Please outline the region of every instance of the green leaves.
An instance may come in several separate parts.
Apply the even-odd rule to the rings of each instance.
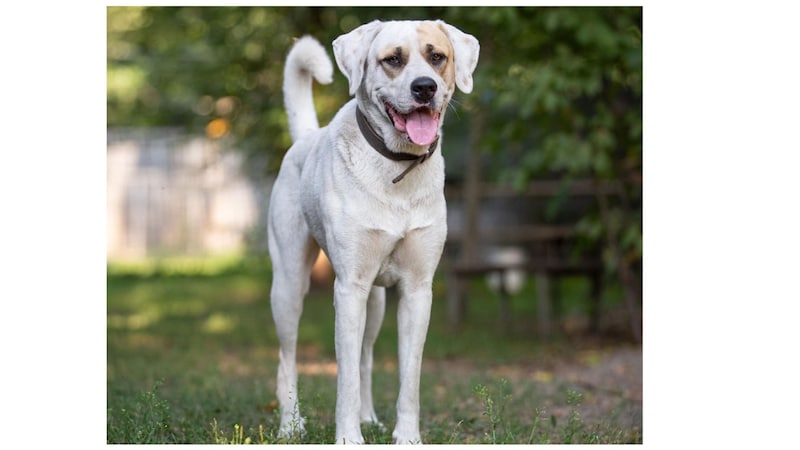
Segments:
[[[531,179],[545,177],[587,178],[623,181],[627,196],[625,226],[638,232],[604,234],[624,238],[624,248],[640,248],[641,225],[634,219],[641,216],[642,122],[642,7],[404,7],[278,8],[111,7],[107,9],[108,89],[108,126],[178,126],[216,139],[227,138],[226,144],[262,162],[256,166],[275,170],[290,144],[281,90],[283,61],[293,39],[311,33],[327,46],[336,36],[372,19],[442,19],[479,38],[482,53],[474,76],[475,88],[473,95],[457,94],[445,125],[447,155],[450,180],[463,176],[457,165],[466,158],[474,113],[481,110],[487,119],[477,142],[482,152],[491,153],[484,172],[522,189]],[[326,124],[348,97],[346,81],[337,73],[331,86],[315,86],[315,99],[321,124]],[[214,106],[229,99],[234,108],[229,110]]]
[[[495,157],[499,167],[489,169],[497,179],[507,181],[522,191],[529,180],[540,178],[585,179],[620,182],[620,194],[601,194],[598,209],[579,221],[577,229],[587,245],[600,244],[603,249],[606,268],[609,273],[617,273],[623,265],[640,262],[642,251],[641,235],[642,103],[642,8],[516,8],[497,12],[490,17],[492,38],[481,37],[482,51],[477,92],[483,92],[481,108],[491,112],[481,144],[496,156],[513,156],[516,164],[508,164],[508,158]],[[548,217],[555,216],[564,199],[555,198],[548,210]]]

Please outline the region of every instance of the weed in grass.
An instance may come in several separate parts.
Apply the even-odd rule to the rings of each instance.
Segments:
[[[567,398],[566,402],[570,406],[570,410],[567,423],[562,432],[562,438],[563,442],[568,444],[573,443],[573,439],[580,433],[584,425],[584,423],[578,410],[582,401],[582,394],[569,388],[566,393]]]
[[[259,424],[257,430],[251,428],[246,434],[244,426],[237,424],[233,425],[232,433],[228,436],[225,431],[220,429],[216,419],[212,419],[211,429],[212,435],[216,444],[242,445],[251,444],[257,444],[298,443],[293,441],[289,442],[277,439],[273,434],[266,432],[266,428],[263,424]]]
[[[214,419],[212,423],[212,431],[216,444],[249,444],[253,442],[249,436],[245,438],[244,433],[244,428],[238,424],[234,424],[233,428],[233,432],[230,439],[225,435],[224,431],[219,430],[216,419]]]
[[[107,415],[107,443],[158,444],[175,442],[170,427],[170,408],[167,402],[159,397],[157,393],[162,382],[157,382],[151,391],[141,393],[132,405],[124,405],[118,408],[108,408]]]
[[[484,409],[483,415],[489,419],[490,425],[490,432],[485,434],[485,438],[489,444],[497,444],[502,442],[498,434],[500,428],[503,423],[503,413],[506,405],[511,398],[511,394],[507,392],[509,388],[507,380],[501,379],[498,386],[503,393],[499,405],[494,399],[489,388],[480,384],[475,387],[474,391],[481,401],[483,405]],[[507,430],[505,438],[510,438],[513,442],[513,434]]]
[[[601,442],[601,436],[595,431],[587,430],[587,425],[584,421],[579,411],[581,405],[583,400],[583,394],[569,388],[566,392],[566,403],[570,408],[566,425],[561,432],[562,442],[568,444],[574,443],[589,444],[596,444]]]
[[[550,442],[545,440],[539,441],[540,440],[534,441],[537,437],[537,431],[539,431],[538,427],[541,419],[545,414],[545,408],[535,408],[535,415],[527,443],[528,445],[536,443],[541,444],[546,444]]]
[[[503,379],[498,382],[496,390],[481,384],[476,385],[473,390],[483,406],[481,416],[488,419],[488,430],[483,432],[482,444],[549,444],[553,443],[576,444],[621,443],[637,442],[636,439],[626,440],[624,435],[607,424],[606,430],[599,424],[592,426],[586,423],[580,412],[583,400],[583,394],[573,389],[566,389],[566,404],[569,409],[565,422],[559,423],[558,418],[555,414],[549,416],[550,429],[541,426],[547,416],[545,407],[535,407],[532,423],[522,423],[520,417],[506,411],[519,411],[521,407],[519,399],[512,398],[508,381]],[[454,442],[463,420],[457,424],[449,443]]]
[[[464,420],[460,420],[456,425],[452,432],[451,433],[449,438],[447,442],[448,445],[452,445],[457,443],[457,439],[459,438],[460,432],[459,430],[462,425],[464,422]]]

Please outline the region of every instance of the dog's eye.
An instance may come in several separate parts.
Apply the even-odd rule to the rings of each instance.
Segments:
[[[382,61],[387,64],[393,67],[398,67],[402,66],[402,62],[401,58],[397,55],[392,55],[383,59]]]
[[[441,64],[447,59],[445,55],[441,53],[432,53],[430,56],[430,60],[433,65],[439,65]]]

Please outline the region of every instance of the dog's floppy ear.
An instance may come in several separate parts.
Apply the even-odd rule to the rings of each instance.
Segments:
[[[472,74],[478,62],[480,46],[478,40],[471,35],[465,33],[455,27],[440,21],[448,35],[454,50],[454,60],[456,76],[456,85],[463,93],[471,93],[473,86],[473,81]]]
[[[363,76],[365,61],[370,44],[381,27],[382,21],[376,20],[362,25],[348,33],[337,37],[333,42],[334,55],[338,66],[341,71],[349,80],[349,91],[350,95],[355,94],[361,82]]]

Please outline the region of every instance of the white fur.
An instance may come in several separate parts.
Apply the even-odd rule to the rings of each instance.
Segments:
[[[296,345],[298,324],[309,283],[309,273],[320,248],[326,252],[334,268],[335,343],[338,367],[336,414],[336,443],[364,443],[360,427],[361,422],[378,423],[371,396],[372,348],[384,315],[386,286],[397,286],[400,297],[398,309],[400,390],[397,403],[397,421],[393,434],[396,443],[419,443],[419,383],[423,349],[429,321],[433,278],[446,238],[446,212],[444,194],[444,162],[440,151],[410,172],[396,185],[390,181],[410,163],[390,161],[372,149],[362,135],[354,119],[357,104],[391,150],[422,154],[428,148],[413,144],[396,130],[384,111],[383,102],[390,102],[398,109],[416,107],[408,85],[419,76],[434,78],[438,88],[433,103],[443,116],[453,91],[417,50],[413,51],[400,76],[389,78],[376,66],[376,52],[388,45],[416,47],[418,22],[374,22],[361,26],[333,41],[337,63],[350,82],[350,89],[357,97],[344,105],[328,126],[318,130],[311,97],[311,75],[324,82],[330,62],[321,46],[310,38],[299,39],[287,58],[284,93],[294,143],[285,156],[271,196],[269,224],[269,247],[274,269],[271,304],[280,344],[277,393],[281,410],[281,436],[303,432],[304,424],[297,397]],[[470,91],[479,49],[476,39],[440,22],[447,27],[451,42],[457,33],[459,42],[453,42],[457,87]]]
[[[283,90],[284,98],[293,100],[284,104],[289,120],[290,134],[294,142],[311,131],[319,128],[313,102],[311,85],[313,76],[317,81],[323,84],[330,84],[333,79],[333,68],[330,60],[321,44],[313,38],[306,36],[297,41],[288,55],[284,69],[284,81]]]

